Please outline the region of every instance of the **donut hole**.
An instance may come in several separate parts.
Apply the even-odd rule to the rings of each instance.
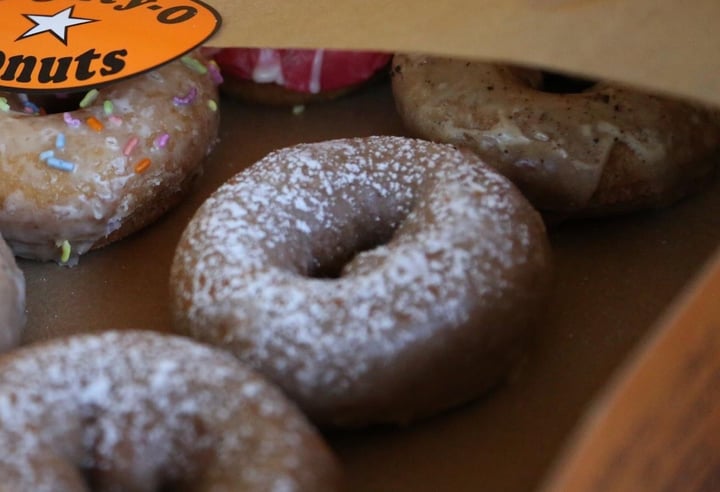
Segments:
[[[109,490],[167,492],[185,490],[196,490],[204,470],[212,467],[217,460],[217,455],[213,449],[214,443],[204,421],[198,416],[189,415],[180,417],[171,415],[159,415],[152,409],[146,408],[145,415],[152,415],[151,420],[159,423],[153,430],[155,438],[144,442],[133,441],[129,438],[121,440],[112,450],[110,456],[102,448],[101,444],[106,438],[101,429],[109,424],[102,424],[98,415],[89,415],[82,421],[86,439],[92,439],[86,443],[85,453],[92,458],[91,465],[76,464],[79,473],[89,490]],[[163,418],[173,422],[169,429],[159,428]],[[146,457],[138,460],[137,455]]]
[[[0,97],[4,98],[11,111],[20,112],[38,116],[62,113],[74,111],[78,109],[85,93],[76,92],[72,93],[24,94],[22,93],[0,93]]]
[[[596,85],[598,81],[547,71],[541,71],[541,80],[540,85],[537,89],[543,92],[558,94],[568,94],[581,93],[590,89]]]
[[[371,251],[387,244],[391,241],[399,223],[379,221],[371,227],[367,224],[360,231],[346,237],[352,238],[343,244],[336,245],[331,254],[318,253],[314,255],[312,263],[307,271],[306,276],[310,278],[331,280],[342,278],[348,264],[352,262],[357,256],[365,252]]]
[[[190,491],[198,489],[198,482],[202,480],[203,474],[202,470],[213,466],[213,459],[208,453],[202,454],[198,453],[184,459],[179,463],[167,464],[163,467],[159,467],[150,474],[138,474],[135,470],[119,469],[78,468],[80,476],[88,490],[122,490],[164,492]]]

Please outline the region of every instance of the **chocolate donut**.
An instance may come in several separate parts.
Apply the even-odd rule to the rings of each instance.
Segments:
[[[604,82],[576,84],[564,87],[553,85],[551,77],[541,71],[502,65],[417,55],[396,55],[393,60],[392,85],[397,108],[408,129],[414,134],[436,141],[467,146],[512,180],[539,209],[566,217],[607,215],[667,205],[688,194],[711,176],[720,156],[720,113],[688,103]]]
[[[2,490],[44,492],[193,490],[198,491],[329,491],[338,489],[338,468],[327,448],[302,415],[279,391],[227,354],[185,339],[148,332],[108,332],[54,340],[8,353],[0,361],[0,473]]]
[[[19,344],[21,332],[25,322],[25,282],[24,275],[16,265],[14,257],[4,241],[0,235],[0,353]]]
[[[126,236],[154,220],[177,202],[201,169],[203,160],[215,143],[218,125],[217,89],[207,68],[197,57],[188,56],[148,73],[90,91],[80,96],[70,94],[34,99],[11,94],[0,94],[0,147],[0,231],[16,255],[28,258],[73,263],[82,253]]]
[[[470,400],[499,381],[519,355],[548,286],[549,252],[544,226],[538,214],[512,184],[473,155],[445,145],[398,137],[370,137],[299,145],[272,153],[219,188],[200,208],[182,235],[171,269],[171,284],[176,329],[205,342],[226,348],[280,385],[316,423],[326,426],[357,426],[366,424],[408,422]]]

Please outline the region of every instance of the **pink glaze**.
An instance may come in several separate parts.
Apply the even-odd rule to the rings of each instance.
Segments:
[[[388,63],[392,55],[387,53],[330,50],[282,49],[225,48],[211,51],[225,77],[254,81],[260,83],[274,83],[294,91],[306,93],[315,93],[339,89],[365,81]]]

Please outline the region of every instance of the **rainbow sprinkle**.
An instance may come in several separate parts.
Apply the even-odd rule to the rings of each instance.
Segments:
[[[208,73],[208,69],[198,60],[189,56],[183,56],[181,59],[182,63],[186,66],[199,74],[203,75]]]
[[[167,133],[166,133],[159,135],[154,141],[154,146],[157,148],[162,148],[166,146],[171,136]]]
[[[112,115],[114,110],[114,106],[113,102],[109,100],[105,100],[103,104],[103,109],[106,116],[108,116]]]
[[[173,99],[174,104],[181,106],[184,105],[188,105],[192,103],[196,99],[198,91],[196,87],[192,87],[189,91],[187,95],[183,96],[174,96]]]
[[[81,125],[81,121],[79,119],[73,118],[71,114],[68,112],[63,113],[63,118],[65,122],[69,127],[73,128],[77,128]]]
[[[135,136],[134,136],[127,142],[123,150],[123,155],[128,156],[131,154],[139,142],[139,138]]]
[[[40,160],[46,163],[46,165],[54,169],[66,172],[75,172],[77,167],[74,163],[55,157],[54,150],[47,150],[40,153],[39,156]]]
[[[218,108],[218,105],[216,101],[212,100],[208,100],[207,105],[209,109],[213,112],[216,112]]]
[[[23,106],[23,112],[28,114],[37,115],[41,113],[40,108],[31,101],[29,99],[28,95],[24,93],[19,93],[18,98]]]
[[[213,60],[208,63],[208,69],[210,76],[212,82],[216,85],[222,84],[224,80],[218,64]]]
[[[134,169],[135,173],[140,174],[144,172],[149,168],[151,164],[151,160],[148,158],[144,158],[139,161],[138,161],[134,167]]]
[[[86,108],[92,104],[97,98],[100,92],[96,89],[92,89],[87,93],[85,95],[79,104],[80,108]]]
[[[0,111],[6,112],[10,111],[10,106],[6,98],[4,97],[0,97]]]
[[[61,255],[60,259],[61,263],[67,263],[70,258],[71,253],[72,249],[70,244],[68,240],[63,240],[61,244],[60,243],[61,251]]]
[[[44,160],[48,166],[55,169],[66,172],[73,172],[76,170],[76,166],[74,163],[57,158],[53,156],[51,156]]]
[[[55,157],[51,157],[47,159],[47,165],[55,169],[67,172],[74,172],[76,168],[75,164]]]
[[[104,125],[98,120],[94,117],[91,116],[86,119],[86,122],[89,127],[95,131],[98,132],[102,131],[104,129]]]
[[[62,149],[65,147],[66,139],[65,135],[62,133],[58,133],[57,137],[56,135],[56,140],[55,145],[57,149]]]
[[[25,113],[29,114],[36,115],[40,114],[41,111],[39,107],[32,102],[28,100],[24,100],[23,103],[23,109]]]

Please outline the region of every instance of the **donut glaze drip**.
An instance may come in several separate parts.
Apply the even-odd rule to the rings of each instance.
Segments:
[[[0,352],[10,349],[19,343],[21,333],[25,320],[25,282],[24,275],[16,265],[14,257],[4,241],[0,235]]]
[[[151,72],[89,92],[75,110],[43,115],[30,115],[20,111],[0,111],[0,230],[16,255],[33,259],[61,261],[61,246],[66,240],[71,249],[68,261],[74,262],[80,254],[132,232],[154,219],[175,203],[201,169],[203,160],[215,143],[219,119],[217,111],[212,108],[217,101],[217,90],[210,77],[197,58],[193,63],[175,61]]]
[[[375,137],[308,144],[274,152],[221,187],[199,210],[181,238],[172,269],[174,310],[180,329],[200,339],[226,347],[281,385],[312,417],[323,424],[340,425],[382,421],[405,421],[466,400],[496,381],[506,366],[507,347],[516,346],[539,300],[544,296],[549,265],[544,227],[537,214],[510,183],[473,156],[444,145],[396,137]],[[318,268],[337,263],[344,264],[337,279],[310,278]],[[374,237],[391,237],[388,242],[367,250]],[[473,382],[460,389],[456,379],[461,376]]]
[[[97,335],[79,336],[22,349],[0,361],[0,489],[16,492],[62,492],[119,490],[136,492],[162,490],[269,491],[331,490],[337,472],[332,458],[307,422],[279,392],[228,355],[182,338],[143,332],[108,332]]]

